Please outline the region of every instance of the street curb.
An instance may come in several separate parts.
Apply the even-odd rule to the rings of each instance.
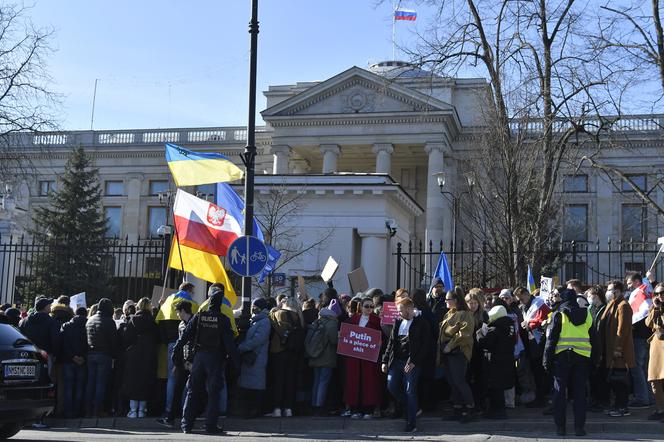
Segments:
[[[381,435],[400,433],[404,427],[404,420],[397,419],[354,420],[336,417],[294,417],[292,418],[269,418],[247,419],[231,418],[223,419],[223,425],[226,430],[233,433],[302,434],[358,434]],[[479,420],[464,424],[453,421],[447,421],[434,417],[423,417],[418,420],[418,427],[421,433],[433,434],[520,433],[555,433],[553,419],[528,419],[518,418],[499,421]],[[140,431],[177,432],[179,428],[170,429],[157,423],[155,418],[128,419],[123,417],[113,418],[93,419],[48,419],[46,423],[52,428],[87,429],[91,428],[116,429]],[[661,435],[664,431],[664,422],[632,419],[628,420],[624,418],[619,421],[612,421],[590,418],[586,424],[586,429],[589,434]],[[568,432],[573,432],[573,419],[568,419]],[[201,426],[203,421],[198,421],[196,426]]]

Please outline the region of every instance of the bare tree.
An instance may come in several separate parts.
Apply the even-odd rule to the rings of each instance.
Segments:
[[[471,72],[488,77],[489,81],[485,96],[478,98],[484,112],[474,144],[482,146],[465,159],[465,171],[477,176],[470,203],[469,231],[505,257],[497,270],[512,284],[524,280],[527,262],[533,262],[537,270],[543,263],[542,247],[555,235],[555,212],[559,207],[556,191],[560,183],[559,176],[567,163],[578,157],[577,133],[605,131],[607,124],[599,115],[614,107],[615,103],[606,87],[618,74],[595,46],[589,45],[586,28],[589,18],[594,12],[587,2],[568,0],[547,1],[481,0],[431,0],[424,2],[438,7],[436,19],[426,34],[421,35],[421,44],[408,52],[416,63],[442,75],[456,75]],[[588,124],[590,115],[594,115],[593,124]]]
[[[256,202],[256,216],[265,237],[265,242],[280,252],[281,256],[273,272],[278,272],[279,269],[296,260],[304,257],[310,252],[324,245],[333,233],[333,229],[321,229],[320,233],[312,242],[305,242],[302,238],[302,231],[295,221],[301,216],[306,205],[303,199],[304,195],[301,187],[296,189],[284,184],[273,184],[267,192],[258,192]],[[264,296],[270,296],[272,291],[272,279],[269,275],[265,284],[257,286]]]
[[[28,164],[21,138],[17,133],[22,132],[36,133],[54,129],[56,120],[54,111],[57,107],[59,97],[49,89],[51,79],[46,69],[46,60],[52,51],[49,44],[53,30],[36,27],[27,16],[27,8],[13,4],[1,4],[0,9],[0,181],[10,180],[16,176],[17,171],[24,170]]]

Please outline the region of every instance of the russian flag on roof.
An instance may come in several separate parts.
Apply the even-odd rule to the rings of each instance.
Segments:
[[[417,15],[416,11],[408,9],[399,8],[395,10],[394,15],[394,20],[416,21]]]

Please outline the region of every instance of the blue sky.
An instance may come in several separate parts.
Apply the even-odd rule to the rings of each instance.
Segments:
[[[60,125],[64,129],[89,129],[95,79],[99,79],[94,124],[95,129],[147,128],[246,125],[247,116],[249,35],[247,31],[250,12],[250,0],[102,0],[38,0],[28,13],[36,25],[54,27],[55,33],[52,42],[55,52],[47,62],[54,81],[52,89],[64,96]],[[258,111],[266,105],[262,92],[272,85],[325,79],[354,65],[365,67],[370,63],[392,58],[392,18],[390,1],[377,5],[377,0],[260,0],[259,17]],[[429,11],[419,6],[417,22],[397,22],[397,43],[408,46],[417,40],[413,31],[426,29]],[[402,0],[404,7],[413,6]]]

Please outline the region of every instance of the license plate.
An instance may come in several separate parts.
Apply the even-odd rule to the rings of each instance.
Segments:
[[[36,366],[32,365],[4,365],[4,378],[34,378],[36,375]]]

